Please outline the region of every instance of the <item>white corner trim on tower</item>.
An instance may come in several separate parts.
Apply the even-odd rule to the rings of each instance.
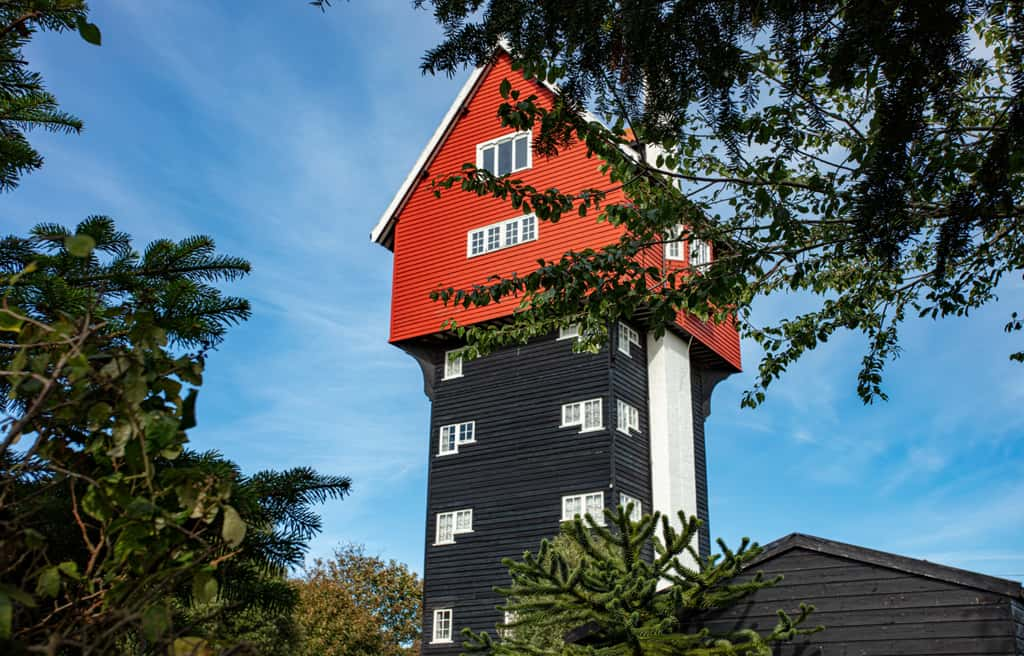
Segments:
[[[695,454],[689,343],[671,332],[666,332],[663,337],[656,339],[649,333],[647,337],[651,480],[653,509],[669,517],[674,528],[681,529],[677,514],[680,509],[691,515],[697,514],[697,478]],[[684,562],[688,566],[696,563]]]

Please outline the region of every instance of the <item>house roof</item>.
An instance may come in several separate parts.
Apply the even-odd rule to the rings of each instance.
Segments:
[[[762,553],[748,564],[747,569],[763,566],[765,562],[796,549],[806,550],[865,563],[960,586],[983,590],[1016,599],[1024,599],[1024,587],[1018,582],[960,569],[920,559],[916,559],[799,533],[792,533],[764,546]]]

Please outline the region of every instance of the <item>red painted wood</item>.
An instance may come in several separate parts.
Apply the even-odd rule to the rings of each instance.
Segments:
[[[466,288],[486,281],[489,276],[531,272],[539,258],[556,259],[569,250],[600,247],[617,241],[622,229],[589,217],[567,216],[557,223],[538,222],[538,240],[471,258],[466,257],[468,231],[520,215],[506,201],[480,197],[455,189],[445,191],[439,199],[434,196],[430,180],[460,171],[462,164],[476,161],[476,145],[512,132],[502,127],[496,113],[501,101],[499,85],[507,76],[516,88],[525,89],[527,84],[510,66],[510,59],[503,53],[485,76],[446,140],[441,143],[427,173],[418,181],[400,212],[395,225],[391,326],[391,343],[441,332],[442,322],[453,316],[460,324],[467,325],[510,315],[518,303],[513,299],[480,308],[451,308],[430,300],[430,291],[445,287]],[[587,157],[585,147],[576,145],[549,159],[534,154],[532,168],[513,174],[538,188],[554,187],[571,193],[586,188],[613,186],[598,172],[599,160]],[[739,340],[732,325],[708,325],[689,316],[680,316],[679,324],[733,366],[740,369]],[[534,90],[543,102],[552,102],[552,93],[537,83]],[[608,203],[624,200],[620,192],[609,195]],[[649,257],[660,264],[660,249]]]

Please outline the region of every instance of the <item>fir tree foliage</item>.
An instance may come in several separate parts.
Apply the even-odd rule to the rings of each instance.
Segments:
[[[735,551],[719,540],[720,553],[701,557],[693,546],[701,524],[696,517],[679,512],[679,529],[658,512],[632,522],[629,508],[605,509],[606,526],[589,515],[563,524],[562,533],[555,541],[543,541],[537,554],[527,552],[520,561],[505,559],[512,579],[511,586],[495,589],[508,600],[501,608],[511,620],[499,626],[497,641],[487,632],[464,631],[466,652],[499,656],[770,656],[775,644],[822,630],[822,627],[804,627],[814,607],[802,604],[794,616],[779,609],[777,626],[765,634],[751,629],[716,631],[707,626],[715,612],[730,607],[758,590],[777,584],[782,578],[765,579],[759,571],[750,576],[747,567],[762,549],[745,538]]]
[[[432,9],[445,37],[423,57],[424,72],[453,74],[463,65],[488,63],[499,39],[509,45],[518,73],[501,85],[500,124],[511,130],[534,130],[535,162],[580,142],[607,176],[607,183],[584,189],[537,188],[512,175],[498,179],[468,163],[461,171],[434,172],[438,194],[452,188],[507,201],[515,212],[534,212],[541,221],[607,221],[625,228],[622,238],[607,246],[583,249],[471,288],[440,287],[433,297],[452,306],[482,306],[502,299],[519,305],[513,323],[497,328],[474,326],[464,331],[474,353],[517,342],[572,321],[598,327],[642,313],[657,334],[682,310],[703,319],[736,320],[741,331],[764,349],[755,385],[744,397],[745,406],[763,402],[767,387],[800,357],[845,329],[860,332],[867,343],[856,387],[864,402],[885,398],[882,370],[900,351],[899,328],[907,319],[964,316],[994,300],[1001,280],[1024,272],[1024,3],[1018,0],[875,2],[717,0],[695,3],[684,0],[417,0],[416,5]],[[713,244],[713,262],[677,268],[644,265],[649,247],[697,239]],[[807,309],[770,326],[755,323],[750,308],[759,296],[797,293]],[[561,91],[553,105],[539,99],[535,82],[557,83]],[[1004,326],[1008,333],[1019,332],[1024,324],[1014,312]],[[587,120],[584,108],[596,110],[603,122]],[[625,201],[608,198],[622,190]]]
[[[79,119],[59,108],[56,98],[46,89],[40,74],[29,69],[23,49],[37,31],[77,31],[84,40],[98,46],[101,39],[99,28],[87,20],[88,5],[82,0],[4,0],[0,5],[0,192],[10,191],[16,187],[23,175],[41,167],[44,159],[29,141],[27,133],[33,130],[42,130],[59,133],[78,133],[84,127]]]

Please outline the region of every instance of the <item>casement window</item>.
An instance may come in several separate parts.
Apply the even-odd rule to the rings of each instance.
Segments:
[[[516,614],[512,611],[505,610],[503,616],[503,621],[497,628],[498,636],[503,639],[508,639],[512,637],[514,629],[510,626],[516,622]]]
[[[643,514],[641,500],[624,493],[620,493],[620,504],[624,510],[631,504],[633,505],[629,516],[632,522],[639,522]]]
[[[479,228],[469,231],[467,240],[467,256],[472,257],[510,247],[537,239],[537,224],[535,215],[529,214]]]
[[[638,331],[629,326],[621,322],[618,325],[618,350],[626,355],[631,357],[631,345],[639,347],[640,343]]]
[[[693,239],[689,241],[690,259],[690,263],[691,267],[699,267],[707,265],[711,263],[711,246],[709,242],[698,239]]]
[[[558,340],[571,339],[578,339],[580,336],[580,324],[570,324],[570,325],[559,328],[559,333]]]
[[[435,609],[433,615],[433,620],[432,643],[452,643],[452,630],[453,618],[452,609],[447,608],[445,609]]]
[[[438,454],[442,456],[457,453],[460,445],[475,442],[475,421],[444,425],[440,429],[440,438]]]
[[[632,431],[639,431],[639,411],[631,405],[621,400],[617,400],[617,407],[616,418],[617,430],[628,434]]]
[[[477,145],[477,167],[489,171],[492,175],[501,176],[532,167],[532,155],[530,146],[531,138],[531,133],[527,131],[512,134]]]
[[[436,514],[436,530],[435,545],[439,545],[454,544],[456,535],[473,532],[472,525],[473,513],[472,509],[459,510],[441,513]]]
[[[672,260],[681,261],[685,259],[684,250],[681,239],[683,230],[683,226],[680,224],[666,234],[665,253],[665,259]]]
[[[445,352],[444,371],[443,380],[458,378],[463,376],[463,358],[462,353],[463,349],[458,349]]]
[[[603,425],[602,398],[570,403],[562,405],[562,420],[561,427],[579,426],[582,432],[602,429]]]
[[[588,514],[599,524],[604,524],[604,492],[595,492],[591,493],[563,496],[562,501],[562,521],[570,521],[576,517]]]

